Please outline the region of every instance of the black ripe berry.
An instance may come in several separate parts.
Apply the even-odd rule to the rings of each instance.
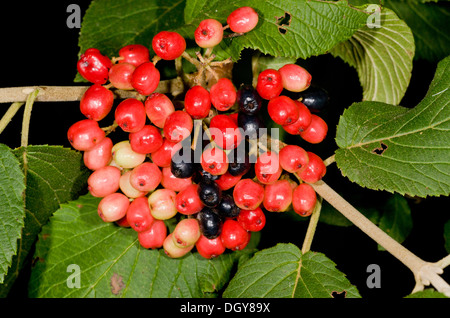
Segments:
[[[238,127],[241,128],[246,139],[256,139],[260,137],[260,129],[264,128],[264,125],[262,121],[259,117],[258,115],[249,115],[242,112],[239,112],[238,117]]]
[[[184,150],[184,146],[179,151],[174,154],[171,161],[171,171],[174,176],[178,178],[188,178],[192,177],[195,172],[195,165],[194,161],[193,152],[189,148],[188,152]]]
[[[262,100],[257,91],[250,85],[242,85],[238,91],[237,95],[237,99],[239,107],[239,111],[249,115],[254,115],[258,113],[261,108]]]
[[[202,178],[202,179],[199,184],[198,192],[200,199],[205,206],[210,207],[216,207],[220,203],[222,195],[222,192],[220,188],[217,183],[213,180],[206,178]]]
[[[228,171],[232,176],[237,176],[246,174],[250,170],[251,166],[250,159],[248,152],[249,148],[245,149],[247,143],[242,142],[240,145],[229,152],[228,157],[229,162]]]
[[[221,217],[216,210],[205,207],[197,215],[197,219],[199,222],[201,232],[206,238],[211,239],[217,238],[220,235],[223,221]]]
[[[301,94],[301,98],[302,98],[301,102],[310,109],[311,112],[318,112],[322,110],[327,106],[329,99],[328,92],[323,89],[319,87],[315,87],[311,86]]]
[[[221,201],[218,206],[217,210],[222,217],[225,218],[233,218],[239,216],[240,212],[240,209],[235,203],[232,195],[228,194],[224,194]]]

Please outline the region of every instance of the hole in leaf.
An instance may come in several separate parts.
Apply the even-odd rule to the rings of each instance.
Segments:
[[[346,298],[346,291],[339,292],[335,291],[334,290],[331,294],[332,297],[337,299],[341,299]]]
[[[376,148],[371,152],[378,155],[382,155],[388,147],[387,145],[382,142],[380,143],[380,148]]]
[[[279,30],[280,34],[286,34],[287,30],[286,27],[289,27],[291,22],[291,17],[290,13],[286,12],[285,12],[284,16],[280,17],[276,17],[277,21],[276,23],[278,27],[278,32]]]

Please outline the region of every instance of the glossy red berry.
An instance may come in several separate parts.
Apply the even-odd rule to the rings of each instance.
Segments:
[[[304,181],[308,183],[314,183],[320,180],[325,176],[326,172],[326,167],[323,161],[319,156],[312,152],[306,152],[308,153],[309,161],[305,168],[301,170],[298,174],[299,177]]]
[[[267,151],[259,156],[255,164],[255,173],[257,178],[259,182],[266,185],[271,184],[275,182],[280,178],[282,171],[279,160],[279,155],[275,152],[271,151]]]
[[[163,220],[155,220],[149,230],[142,232],[138,232],[138,239],[141,246],[147,249],[157,249],[162,247],[163,243],[167,236],[167,228]]]
[[[193,245],[197,242],[200,237],[201,233],[199,223],[197,219],[193,218],[186,218],[178,222],[173,232],[173,237],[175,245],[184,248]]]
[[[269,115],[274,122],[278,124],[283,126],[288,125],[295,123],[298,119],[300,114],[299,115],[299,110],[297,104],[290,98],[286,96],[282,95],[274,98],[268,102],[268,111]]]
[[[292,188],[290,183],[286,180],[279,180],[274,183],[265,186],[264,199],[263,203],[264,207],[267,211],[274,212],[285,212],[292,203]]]
[[[133,87],[139,94],[144,95],[149,95],[154,92],[157,88],[159,84],[160,80],[160,73],[158,69],[154,65],[152,62],[145,62],[137,67],[133,73],[131,79],[131,83]]]
[[[176,195],[176,208],[178,212],[184,215],[190,215],[195,214],[199,212],[203,209],[204,205],[200,199],[198,192],[199,185],[192,183],[186,187]]]
[[[96,170],[89,176],[88,181],[88,189],[91,195],[95,197],[104,197],[110,194],[117,192],[119,189],[119,182],[121,175],[121,171],[116,167],[110,166],[106,166],[97,170]]]
[[[238,221],[229,219],[224,222],[220,236],[224,247],[233,250],[237,250],[242,249],[245,244],[248,243],[249,237],[248,231],[244,229]]]
[[[235,176],[231,175],[228,171],[226,173],[220,176],[220,178],[215,181],[218,185],[219,187],[222,191],[226,191],[231,189],[241,180],[242,176],[242,175]]]
[[[135,152],[143,154],[150,154],[156,151],[162,146],[163,142],[163,138],[159,129],[152,125],[145,125],[142,129],[136,132],[129,134],[129,138],[131,147]]]
[[[203,235],[201,235],[195,245],[196,248],[198,253],[203,257],[207,259],[212,259],[217,257],[224,253],[226,249],[223,244],[221,239],[220,236],[212,239],[209,239]]]
[[[96,170],[102,168],[106,166],[111,162],[112,158],[112,154],[113,142],[109,137],[105,137],[102,141],[97,144],[90,150],[84,152],[83,156],[83,160],[86,167],[91,170]]]
[[[98,49],[94,48],[88,48],[81,56],[77,63],[77,69],[83,78],[90,82],[97,84],[104,84],[107,82],[109,74],[109,69],[111,68],[112,64],[111,60],[106,56],[102,55]]]
[[[186,48],[186,42],[184,38],[180,34],[176,32],[166,31],[161,31],[153,37],[152,43],[152,47],[156,54],[157,55],[164,60],[173,60],[177,58],[182,55]]]
[[[119,51],[119,56],[123,58],[117,63],[128,63],[133,65],[137,67],[142,64],[150,61],[150,56],[148,48],[143,45],[139,44],[132,44],[122,47]]]
[[[98,207],[98,213],[100,217],[103,221],[108,223],[111,222],[115,222],[123,218],[126,214],[130,203],[128,197],[121,193],[116,192],[105,197],[99,202]]]
[[[113,92],[99,84],[94,84],[89,87],[83,95],[80,102],[80,110],[83,115],[92,120],[99,121],[106,117],[112,109],[114,101],[114,96]]]
[[[179,142],[189,137],[192,131],[193,127],[193,120],[191,116],[187,112],[179,110],[172,113],[168,116],[164,125],[163,129],[165,138],[172,142]]]
[[[133,169],[130,178],[130,182],[133,187],[138,190],[144,192],[150,192],[156,189],[162,180],[162,173],[159,167],[155,164],[151,162],[144,162]]]
[[[165,94],[158,93],[154,93],[148,96],[145,102],[145,108],[147,116],[154,125],[159,128],[163,128],[166,120],[169,115],[175,111],[175,108],[172,102]]]
[[[237,220],[245,230],[252,232],[256,232],[260,231],[264,228],[266,223],[266,218],[263,210],[259,207],[253,210],[241,210],[239,215],[237,218]]]
[[[241,179],[236,185],[233,190],[233,197],[236,204],[239,208],[246,210],[254,210],[262,204],[264,197],[264,188],[262,184],[257,183],[250,179]]]
[[[199,85],[197,85],[190,88],[186,93],[184,103],[185,101],[185,109],[188,114],[194,119],[202,119],[208,116],[211,108],[211,100],[210,93],[206,89]]]
[[[302,183],[295,188],[293,192],[293,199],[292,204],[294,211],[298,214],[302,216],[310,216],[315,206],[317,199],[316,193],[314,189],[308,184]]]
[[[187,178],[177,178],[172,172],[170,167],[164,167],[166,168],[162,168],[162,174],[161,185],[166,189],[170,189],[176,192],[179,192],[183,190],[188,186],[192,184],[192,179],[191,177]]]
[[[214,107],[219,111],[226,111],[230,109],[236,102],[237,96],[237,91],[231,80],[227,78],[220,78],[215,84],[211,86],[210,93],[211,102]]]
[[[212,175],[221,175],[225,174],[228,168],[228,158],[226,153],[221,149],[217,147],[207,147],[203,152],[201,158],[201,165],[204,170]]]
[[[227,115],[223,114],[220,114],[215,116],[211,119],[210,124],[209,131],[211,135],[213,140],[216,144],[216,145],[225,150],[229,150],[238,147],[241,142],[243,138],[240,130],[233,120]]]
[[[123,131],[132,133],[140,131],[145,125],[146,121],[146,115],[144,106],[142,102],[134,98],[128,98],[120,103],[117,107],[115,111],[115,120],[117,124],[121,127]]]
[[[88,151],[92,149],[105,138],[105,133],[99,126],[98,122],[90,119],[85,119],[75,123],[68,129],[67,136],[68,139],[73,148],[80,151]]]
[[[321,142],[326,138],[328,131],[328,126],[326,122],[320,117],[312,113],[311,118],[312,119],[310,124],[304,131],[300,133],[300,137],[306,141],[312,144],[317,144]]]
[[[310,86],[312,77],[310,73],[300,66],[295,64],[287,64],[279,69],[279,74],[280,72],[282,78],[283,86],[286,90],[294,92],[300,92],[306,90]]]
[[[311,124],[312,119],[310,110],[302,103],[296,100],[294,100],[294,101],[297,106],[299,114],[297,121],[296,120],[293,124],[283,125],[283,129],[290,134],[294,135],[298,135],[308,128],[307,127]]]
[[[250,31],[254,29],[258,23],[258,14],[253,8],[249,7],[240,7],[232,12],[227,19],[227,23],[232,31],[238,33],[245,33]]]
[[[162,146],[155,151],[156,152],[151,153],[151,161],[160,167],[170,167],[171,163],[171,160],[173,156],[177,151],[181,149],[182,146],[181,143],[175,142],[173,142],[169,140],[165,137],[163,137],[163,142]]]
[[[307,153],[302,147],[295,145],[287,145],[280,150],[279,155],[279,159],[281,167],[286,171],[290,173],[294,173],[299,171],[306,166],[309,162],[309,158]]]
[[[148,230],[152,227],[154,220],[153,216],[151,214],[147,197],[140,197],[135,199],[131,202],[127,211],[127,220],[131,227],[137,232],[143,232]]]
[[[199,47],[204,48],[209,48],[213,47],[217,45],[222,41],[223,37],[223,28],[222,24],[218,21],[214,19],[206,19],[201,21],[197,29],[195,30],[194,35],[195,41]]]
[[[136,67],[129,63],[120,63],[118,64],[114,64],[109,71],[109,80],[114,87],[118,89],[127,90],[132,90],[133,88],[131,81],[131,77]]]
[[[283,85],[281,75],[277,70],[273,69],[267,69],[263,71],[258,75],[256,89],[258,93],[263,99],[270,100],[280,95],[283,89]]]

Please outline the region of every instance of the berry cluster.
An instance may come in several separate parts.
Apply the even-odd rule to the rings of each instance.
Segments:
[[[289,64],[278,70],[265,70],[259,74],[257,87],[243,84],[237,89],[229,78],[219,78],[212,86],[193,85],[184,92],[182,108],[176,107],[169,95],[155,92],[160,82],[160,74],[155,65],[161,60],[172,60],[185,56],[186,40],[176,32],[162,31],[153,37],[152,48],[156,55],[151,61],[149,48],[139,44],[127,45],[120,49],[119,56],[111,59],[101,54],[98,49],[90,48],[82,54],[77,65],[79,73],[93,84],[85,92],[80,102],[80,111],[86,118],[74,123],[68,130],[67,137],[73,148],[83,152],[84,163],[92,172],[88,180],[88,191],[95,197],[102,198],[97,208],[101,220],[136,230],[141,246],[150,249],[163,248],[168,257],[179,258],[195,248],[205,258],[217,257],[227,250],[241,250],[248,244],[252,232],[263,230],[266,220],[265,213],[287,211],[290,207],[301,216],[310,216],[316,203],[316,193],[308,183],[318,182],[325,174],[326,168],[320,157],[296,145],[264,146],[260,141],[269,139],[259,113],[266,100],[270,117],[288,131],[316,144],[325,138],[326,130],[323,120],[315,119],[306,105],[281,94],[283,90],[297,92],[306,90],[311,83],[311,75],[298,65]],[[236,37],[250,31],[258,24],[258,14],[251,7],[242,7],[229,14],[225,28],[218,20],[206,19],[200,23],[194,35],[197,46],[210,50],[221,42],[228,27]],[[136,98],[123,99],[114,109],[114,125],[102,129],[99,123],[113,110],[115,98],[112,88],[136,91]],[[129,139],[114,141],[108,134],[120,127]],[[310,99],[313,106],[323,102],[316,93]],[[175,228],[169,234],[167,220],[176,220]]]

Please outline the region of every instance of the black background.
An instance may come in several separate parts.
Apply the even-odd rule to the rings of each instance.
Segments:
[[[78,85],[73,82],[76,72],[79,29],[69,29],[66,24],[66,20],[69,15],[66,11],[68,4],[79,3],[83,15],[89,2],[61,1],[49,2],[12,2],[4,9],[0,10],[0,25],[2,45],[0,52],[0,87],[43,85]],[[313,242],[312,250],[324,253],[337,264],[337,268],[346,274],[350,281],[357,286],[362,296],[368,298],[400,298],[409,294],[414,286],[414,279],[412,274],[406,267],[387,252],[377,251],[377,244],[356,228],[341,228],[320,223]],[[418,202],[410,200],[414,225],[413,231],[404,243],[407,248],[426,261],[437,261],[447,254],[444,248],[443,225],[448,219],[448,202],[446,198],[431,198]],[[313,76],[313,84],[322,86],[329,91],[331,99],[330,109],[323,115],[331,128],[336,124],[339,116],[350,103],[361,100],[361,91],[356,72],[340,60],[327,56],[313,57],[304,63]],[[79,112],[78,103],[36,103],[33,112],[30,131],[30,144],[44,144],[69,146],[66,137],[67,128],[75,121],[82,118]],[[277,215],[269,214],[267,226],[262,237],[261,248],[273,246],[278,242],[294,242],[300,248],[308,222],[290,222]],[[436,64],[419,61],[414,64],[413,76],[410,87],[402,103],[405,107],[413,107],[424,97],[435,70]],[[351,197],[356,192],[371,196],[375,200],[385,197],[385,193],[374,193],[369,190],[360,189],[342,177],[336,167],[331,165],[325,180],[338,190],[346,191]],[[20,146],[21,111],[0,137],[0,143],[4,143],[13,148]],[[366,287],[366,280],[369,274],[366,270],[369,264],[378,264],[381,268],[381,289],[370,289]],[[330,134],[325,144],[310,148],[325,158],[332,154],[336,148],[333,138],[334,130],[330,128]],[[19,286],[15,287],[11,296],[26,297],[26,279],[22,279]],[[8,105],[0,104],[0,115],[6,110]],[[245,53],[242,65],[248,61]],[[446,280],[450,280],[447,269]]]

